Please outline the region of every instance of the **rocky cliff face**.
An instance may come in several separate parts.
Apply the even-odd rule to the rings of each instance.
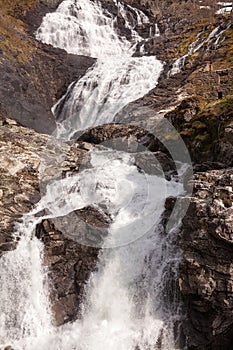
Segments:
[[[176,109],[166,114],[166,118],[174,125],[184,140],[189,150],[196,171],[223,168],[232,167],[233,163],[232,124],[233,115],[232,112],[233,102],[232,95],[229,95],[223,99],[217,99],[213,101],[209,101],[202,97],[195,96],[184,99]]]
[[[187,309],[187,314],[189,322],[185,324],[184,330],[188,338],[189,349],[195,349],[199,350],[206,349],[216,350],[225,349],[232,349],[233,343],[233,320],[232,316],[233,308],[233,272],[232,268],[233,252],[233,194],[232,190],[233,182],[233,169],[227,170],[216,170],[195,174],[194,179],[194,189],[191,200],[191,203],[186,216],[183,221],[181,232],[181,246],[184,252],[184,258],[180,268],[180,277],[179,281],[180,287]]]
[[[98,148],[97,144],[110,140],[121,138],[125,139],[125,147],[130,150],[134,145],[135,141],[143,147],[148,147],[152,140],[151,135],[144,130],[125,125],[108,125],[90,130],[82,136],[82,140],[70,145],[60,142],[50,136],[38,133],[31,129],[20,126],[15,120],[1,118],[0,127],[0,146],[2,153],[0,167],[0,213],[2,218],[0,229],[0,255],[15,248],[17,242],[14,237],[15,224],[20,221],[22,215],[28,213],[38,202],[45,190],[45,185],[51,181],[79,171],[81,165],[88,161],[88,150]],[[99,249],[95,248],[97,242],[103,241],[109,224],[108,218],[91,206],[75,211],[63,217],[43,220],[36,228],[36,237],[43,241],[45,249],[44,254],[44,263],[48,268],[48,274],[51,292],[50,297],[55,320],[57,325],[61,325],[79,317],[79,307],[85,293],[85,286],[91,273],[97,265]],[[157,157],[164,165],[165,171],[169,176],[174,170],[174,165],[166,155],[158,152]],[[71,227],[72,235],[62,230],[67,224]],[[85,237],[85,245],[79,244],[81,236]],[[148,173],[153,173],[154,169],[147,164]],[[47,213],[41,212],[38,216],[42,217]],[[148,160],[140,159],[139,164]],[[80,234],[76,240],[76,232]]]
[[[15,248],[17,243],[13,237],[15,225],[20,219],[22,215],[29,212],[39,200],[45,184],[52,179],[63,176],[68,172],[77,172],[87,152],[92,146],[81,142],[71,146],[61,143],[46,135],[36,133],[34,130],[22,127],[12,120],[8,119],[2,119],[0,129],[0,145],[2,152],[0,166],[0,212],[1,216],[0,237],[0,255]],[[60,221],[69,220],[69,216],[64,218],[45,220],[37,227],[36,236],[44,242],[45,248],[45,264],[49,270],[49,278],[51,289],[51,301],[57,326],[77,317],[79,305],[85,288],[85,284],[91,272],[96,266],[98,254],[98,249],[82,245],[59,231]],[[92,226],[99,227],[108,226],[102,215],[90,207],[76,212],[78,229],[85,232],[85,222],[91,222]],[[46,164],[45,172],[41,172],[41,164]],[[94,236],[94,232],[90,236],[90,241]],[[95,234],[99,234],[98,228]]]
[[[0,121],[1,125],[0,130],[1,158],[0,166],[1,168],[0,178],[1,176],[1,198],[0,207],[1,217],[4,218],[1,222],[1,250],[5,250],[4,244],[11,240],[11,236],[14,225],[20,218],[23,213],[28,213],[39,200],[45,184],[51,179],[55,179],[71,169],[78,171],[80,162],[86,151],[74,145],[71,147],[65,144],[61,143],[46,135],[38,133],[31,129],[25,128],[21,126],[12,120],[2,118]],[[45,168],[42,172],[41,163]],[[62,154],[61,158],[58,157]]]
[[[56,219],[54,220],[44,220],[37,228],[36,236],[43,241],[45,248],[45,264],[48,268],[48,275],[50,283],[50,297],[56,325],[61,325],[69,321],[73,321],[79,317],[80,309],[80,305],[85,293],[85,286],[91,273],[96,267],[98,255],[98,249],[79,244],[75,241],[63,234],[60,230],[56,228]],[[100,217],[101,226],[106,224],[100,214],[94,212],[93,219],[93,225],[96,220],[96,217]],[[78,222],[78,215],[85,219],[85,213],[89,209],[85,210],[80,213],[76,213]],[[69,220],[69,214],[66,218],[62,218],[62,220]]]

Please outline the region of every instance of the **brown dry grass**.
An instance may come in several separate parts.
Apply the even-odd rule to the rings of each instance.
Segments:
[[[1,8],[0,17],[0,48],[7,57],[16,60],[21,63],[30,60],[34,50],[36,49],[33,46],[32,41],[27,37],[26,33],[26,29],[25,25],[20,18],[24,16],[29,9],[36,6],[38,4],[38,0],[0,0],[0,10]]]

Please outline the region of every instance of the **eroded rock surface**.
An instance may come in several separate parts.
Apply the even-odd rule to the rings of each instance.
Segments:
[[[226,98],[210,102],[204,98],[192,97],[184,99],[176,109],[166,114],[166,118],[173,124],[183,139],[190,153],[193,162],[197,171],[203,171],[213,169],[218,169],[232,167],[233,163],[232,120],[233,122],[233,100],[232,95],[228,95]]]
[[[94,147],[82,142],[70,145],[62,143],[47,135],[37,134],[34,130],[22,127],[12,120],[8,119],[2,119],[0,129],[0,147],[1,151],[0,174],[0,212],[1,216],[0,237],[0,255],[15,248],[17,243],[13,234],[16,222],[20,220],[23,214],[28,213],[40,199],[45,190],[46,184],[52,180],[63,177],[68,172],[77,173],[88,150]],[[98,249],[90,246],[96,246],[96,240],[102,240],[105,234],[110,221],[92,207],[88,207],[60,218],[45,220],[37,226],[36,236],[44,242],[45,248],[44,263],[48,267],[51,301],[55,319],[57,326],[72,320],[78,316],[79,306],[83,296],[86,281],[97,264]],[[85,243],[89,242],[89,246],[80,243],[80,234],[85,235]],[[74,225],[68,233],[64,228],[67,224],[71,228],[72,220]],[[71,218],[71,214],[75,215],[75,219]],[[44,212],[37,214],[43,216]],[[63,233],[59,229],[63,228]]]
[[[197,350],[208,349],[214,350],[227,349],[232,349],[233,343],[233,268],[232,264],[233,258],[233,194],[232,190],[233,182],[233,168],[226,170],[218,170],[201,173],[196,174],[194,178],[194,190],[189,208],[187,214],[183,220],[183,224],[181,232],[181,244],[184,254],[184,259],[181,265],[179,282],[182,295],[187,308],[187,314],[189,322],[184,324],[184,330],[188,338],[189,349]]]
[[[45,248],[45,264],[49,270],[50,294],[54,316],[57,325],[61,325],[67,322],[72,321],[79,317],[80,311],[80,305],[83,299],[85,290],[85,286],[91,273],[96,267],[99,249],[92,247],[80,244],[63,233],[56,228],[56,219],[54,220],[46,220],[37,226],[37,237],[43,241]],[[64,219],[70,220],[69,215],[68,217]]]
[[[194,180],[194,189],[190,207],[184,220],[180,235],[184,258],[180,268],[180,288],[187,311],[187,319],[183,326],[189,350],[232,350],[233,312],[233,225],[232,200],[233,158],[232,96],[226,96],[232,89],[232,25],[227,29],[216,47],[204,45],[201,50],[188,57],[180,73],[170,77],[168,73],[174,60],[185,55],[200,32],[205,37],[217,26],[227,26],[231,17],[214,16],[214,11],[199,10],[195,1],[169,1],[165,2],[126,0],[131,4],[145,11],[153,23],[157,22],[161,33],[160,37],[153,37],[145,43],[149,54],[155,54],[166,63],[157,87],[144,97],[131,105],[148,124],[148,112],[143,108],[149,106],[153,113],[175,105],[180,105],[166,116],[180,132],[190,151],[196,173]],[[50,108],[65,91],[70,82],[79,78],[94,61],[90,58],[67,55],[64,51],[36,42],[33,36],[44,14],[55,9],[60,0],[17,1],[8,6],[9,2],[3,2],[0,30],[0,116],[4,116],[1,121],[0,134],[1,157],[0,170],[0,210],[1,216],[0,247],[1,254],[15,247],[12,235],[15,223],[37,203],[47,181],[61,176],[70,171],[75,172],[79,170],[80,162],[92,145],[81,143],[86,142],[97,144],[112,140],[117,147],[117,138],[125,139],[125,150],[132,151],[137,144],[154,150],[169,174],[175,170],[169,157],[156,148],[151,134],[131,126],[102,126],[85,132],[77,144],[70,145],[58,143],[45,135],[39,135],[30,129],[24,128],[6,117],[10,117],[41,132],[51,133],[55,125]],[[51,286],[51,296],[56,322],[60,325],[77,317],[81,299],[85,291],[85,283],[97,263],[98,249],[85,247],[61,230],[61,226],[68,217],[44,221],[37,227],[37,236],[45,242],[45,263],[48,267]],[[90,232],[90,239],[98,239],[110,223],[91,208],[85,208],[75,214],[80,231],[84,233],[86,225],[94,223],[95,230]],[[107,9],[118,15],[112,1],[102,1]],[[144,166],[152,173],[150,158],[144,158]],[[142,36],[148,35],[149,27],[138,28]],[[127,36],[127,31],[123,29],[123,19],[118,17],[121,32]],[[45,159],[41,173],[41,159]],[[228,73],[220,75],[219,70]],[[180,103],[184,96],[189,97]],[[210,170],[225,168],[229,170]]]
[[[33,130],[21,126],[12,120],[2,118],[0,129],[0,142],[1,152],[0,193],[1,197],[0,212],[2,218],[0,232],[0,253],[3,254],[10,250],[15,248],[16,244],[13,234],[16,222],[20,220],[23,214],[27,213],[34,207],[46,190],[46,183],[63,177],[68,173],[78,172],[80,168],[88,160],[87,151],[96,148],[104,149],[104,145],[94,146],[93,144],[101,143],[112,139],[114,149],[114,138],[124,140],[119,145],[125,147],[130,151],[136,152],[138,144],[142,146],[142,151],[145,151],[151,140],[150,135],[145,130],[125,125],[108,125],[91,129],[83,135],[83,139],[72,144],[61,143],[50,136],[37,133]],[[108,232],[107,230],[111,222],[111,217],[90,206],[73,212],[63,217],[44,220],[36,227],[36,236],[44,242],[45,251],[44,262],[48,269],[50,285],[50,293],[56,324],[60,325],[79,317],[79,307],[85,293],[85,285],[91,273],[96,267],[99,249]],[[159,151],[154,154],[149,152],[138,152],[135,164],[149,174],[160,174],[161,172],[154,160],[156,157],[167,176],[175,171],[174,164],[168,156]],[[41,212],[36,215],[44,216],[47,212]]]

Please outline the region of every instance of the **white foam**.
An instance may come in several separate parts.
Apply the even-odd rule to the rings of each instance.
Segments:
[[[97,63],[80,79],[56,105],[52,108],[58,120],[58,127],[57,138],[70,139],[76,131],[85,129],[89,127],[112,122],[116,114],[127,104],[141,97],[156,86],[163,67],[162,63],[154,57],[150,56],[140,57],[132,57],[136,49],[137,44],[143,40],[134,28],[138,25],[148,24],[149,18],[139,10],[122,4],[118,1],[116,5],[125,22],[125,27],[130,30],[132,39],[130,41],[124,37],[120,37],[117,30],[115,18],[105,12],[97,2],[80,0],[76,3],[72,0],[66,0],[61,4],[56,12],[46,15],[37,33],[37,38],[42,41],[64,49],[70,53],[82,54],[97,57]],[[160,35],[156,27],[156,36]],[[129,17],[127,9],[131,11]]]

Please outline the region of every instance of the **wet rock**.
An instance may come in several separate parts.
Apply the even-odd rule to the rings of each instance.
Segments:
[[[52,306],[57,326],[74,320],[80,316],[80,305],[85,295],[85,287],[91,273],[96,267],[99,249],[93,246],[93,234],[103,234],[103,228],[107,228],[108,224],[104,218],[92,208],[86,208],[76,212],[77,220],[69,214],[65,217],[47,220],[38,225],[36,232],[37,237],[44,242],[45,250],[44,262],[48,269],[51,293],[50,294]],[[87,236],[87,227],[84,222],[90,222],[91,227],[95,228],[99,225],[102,226],[101,230],[93,230],[88,242]],[[68,226],[75,226],[75,230],[69,231]],[[82,235],[85,235],[84,245],[82,243]],[[57,229],[62,227],[62,232]],[[86,245],[89,241],[90,245]],[[93,213],[90,215],[90,210]]]
[[[135,153],[144,151],[149,148],[154,139],[154,135],[143,129],[139,127],[131,125],[119,124],[106,124],[104,125],[95,127],[89,129],[83,133],[79,136],[78,140],[82,142],[86,142],[94,144],[100,144],[103,146],[118,150],[127,151],[125,152]]]
[[[57,8],[57,6],[63,1],[61,0],[40,0],[41,3],[46,5],[50,8],[52,9]]]
[[[187,319],[183,326],[189,350],[232,350],[233,313],[232,228],[232,170],[208,171],[232,166],[233,153],[232,146],[232,102],[228,99],[205,109],[201,102],[190,99],[169,116],[187,143],[195,165],[194,191],[191,204],[181,230],[181,246],[184,252],[184,259],[180,269],[180,288],[187,310]],[[60,144],[45,135],[38,135],[32,130],[26,129],[4,117],[0,120],[1,164],[0,212],[2,217],[0,239],[0,252],[14,249],[16,243],[12,239],[13,225],[38,202],[47,182],[63,176],[70,171],[79,172],[80,162],[86,151],[94,147],[87,142],[95,144],[112,142],[115,148],[133,152],[141,147],[152,149],[168,173],[174,171],[172,161],[155,144],[150,133],[128,126],[104,126],[87,131],[74,146]],[[35,2],[38,6],[22,10],[21,1],[15,1],[10,12],[11,20],[6,16],[1,17],[10,33],[4,33],[0,25],[0,72],[1,76],[0,91],[0,116],[8,116],[39,131],[51,133],[55,125],[50,108],[65,91],[70,82],[79,78],[95,60],[69,55],[62,51],[36,42],[32,37],[45,13],[55,9],[60,0],[42,0]],[[164,2],[144,1],[142,5],[135,0],[127,0],[129,4],[145,8],[158,24],[162,37],[152,38],[145,44],[148,52],[167,62],[158,84],[148,95],[131,105],[151,108],[154,112],[180,104],[179,99],[198,90],[200,83],[207,87],[211,80],[208,73],[202,74],[208,60],[213,62],[215,67],[232,66],[231,37],[228,33],[217,48],[202,51],[189,59],[181,72],[172,77],[167,75],[173,61],[187,52],[188,48],[200,31],[207,28],[204,35],[211,29],[211,25],[219,25],[218,19],[201,18],[195,2],[185,1],[168,1]],[[37,228],[37,236],[45,242],[45,263],[48,267],[51,284],[51,297],[57,324],[62,324],[77,317],[81,298],[85,293],[85,284],[97,261],[98,249],[80,244],[80,237],[66,229],[71,217],[43,221]],[[91,208],[86,208],[74,214],[76,219],[72,228],[77,227],[82,234],[81,238],[93,245],[102,240],[107,231],[110,219]],[[154,173],[151,157],[139,158],[138,166],[143,166],[150,173]],[[165,221],[171,212],[175,201],[174,197],[166,200]],[[227,82],[226,92],[233,82]],[[45,159],[41,171],[41,158]],[[122,148],[122,142],[118,143],[119,138],[124,140]],[[144,119],[149,118],[145,111]],[[62,158],[57,157],[62,152]],[[178,4],[180,11],[176,11]]]
[[[94,144],[100,144],[103,146],[118,150],[124,151],[135,154],[135,160],[137,167],[148,174],[152,174],[160,176],[164,176],[168,179],[170,179],[172,175],[176,175],[176,167],[174,162],[164,147],[161,148],[161,142],[155,139],[154,135],[146,130],[137,126],[124,124],[107,124],[89,129],[80,136],[78,140]]]
[[[40,200],[41,195],[44,191],[47,183],[52,179],[61,178],[68,171],[78,171],[81,160],[87,152],[83,149],[79,149],[78,145],[69,145],[61,143],[46,135],[36,133],[34,130],[25,128],[2,118],[2,126],[0,126],[0,145],[1,151],[0,174],[0,212],[1,216],[0,233],[0,251],[6,251],[14,248],[16,243],[12,238],[12,233],[14,229],[14,225],[19,221],[22,215],[30,211],[35,204]]]
[[[39,134],[33,130],[25,128],[10,120],[2,119],[2,126],[0,126],[0,146],[1,150],[0,175],[0,213],[1,217],[0,232],[0,255],[16,247],[17,241],[14,237],[15,224],[21,221],[22,215],[29,212],[37,203],[45,191],[48,182],[64,177],[66,173],[74,173],[79,171],[80,166],[85,158],[88,149],[94,146],[82,143],[68,145],[60,142],[47,135]],[[48,267],[51,299],[54,314],[57,325],[61,325],[78,317],[80,303],[83,298],[85,290],[85,285],[91,273],[96,266],[99,248],[108,233],[107,229],[111,221],[110,217],[102,209],[101,213],[92,207],[87,207],[69,214],[65,217],[45,220],[37,226],[36,236],[44,242],[44,264]],[[37,217],[41,217],[47,213],[44,211],[37,214]]]
[[[233,122],[231,122],[228,126],[227,124],[227,128],[225,130],[225,135],[228,142],[233,145]]]
[[[194,176],[194,191],[191,200],[191,204],[185,217],[180,235],[181,239],[180,243],[184,253],[183,261],[180,267],[180,277],[179,282],[180,288],[187,311],[187,319],[184,324],[184,331],[187,337],[188,345],[188,349],[197,350],[208,349],[215,350],[231,348],[233,340],[232,334],[233,328],[233,271],[232,267],[233,253],[233,194],[232,190],[233,184],[233,169],[221,170],[209,171],[205,173],[199,173]]]

